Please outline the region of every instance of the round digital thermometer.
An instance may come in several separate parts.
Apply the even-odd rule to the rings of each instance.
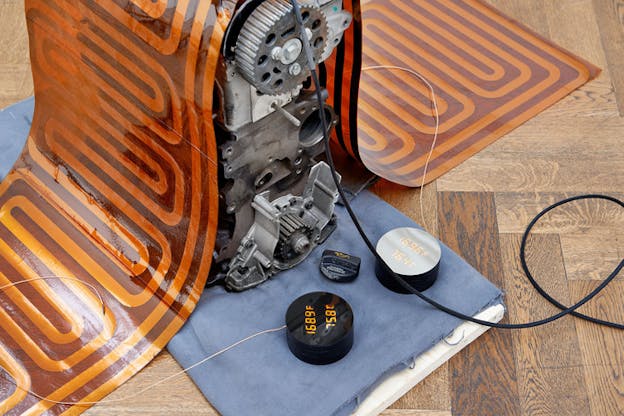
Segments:
[[[326,292],[312,292],[297,298],[289,307],[286,314],[287,336],[288,345],[292,353],[299,359],[308,363],[320,365],[332,363],[341,359],[349,352],[353,344],[353,312],[349,304],[340,296]]]
[[[379,240],[376,247],[377,252],[391,270],[413,288],[422,292],[432,286],[437,278],[441,257],[441,246],[437,239],[425,231],[411,227],[404,227],[391,230],[382,236]],[[400,285],[384,266],[381,262],[376,263],[376,276],[385,287],[395,292],[406,294],[410,292]]]

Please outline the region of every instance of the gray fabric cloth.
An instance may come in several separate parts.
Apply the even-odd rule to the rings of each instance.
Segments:
[[[374,260],[365,247],[342,207],[337,207],[339,227],[323,246],[316,249],[308,259],[294,269],[281,273],[259,287],[240,294],[225,292],[220,286],[205,290],[196,309],[187,323],[168,345],[169,350],[182,366],[186,367],[219,350],[253,333],[283,325],[285,312],[291,301],[304,293],[321,290],[333,292],[345,298],[353,306],[355,317],[355,340],[353,350],[341,361],[327,366],[314,366],[299,361],[288,350],[284,331],[260,336],[192,370],[190,375],[213,405],[225,416],[310,416],[347,415],[355,408],[357,401],[386,376],[409,365],[414,357],[429,349],[458,325],[459,321],[435,310],[412,296],[392,293],[379,284],[374,275]],[[472,315],[491,305],[503,302],[501,292],[444,245],[439,278],[427,294],[445,304]],[[31,97],[0,112],[0,179],[6,175],[23,148],[32,120],[34,101]],[[364,192],[352,202],[360,217],[374,242],[386,231],[395,227],[415,225],[412,221],[370,193]],[[323,248],[345,251],[362,258],[361,274],[355,282],[346,284],[330,282],[319,274],[318,265]]]
[[[294,269],[281,273],[258,287],[242,293],[229,293],[220,287],[207,288],[191,318],[168,345],[168,349],[184,368],[231,344],[258,331],[283,325],[285,312],[291,301],[303,294],[314,291],[330,291],[343,297],[352,305],[355,318],[355,339],[352,351],[339,362],[324,366],[309,365],[295,358],[287,348],[285,331],[259,336],[190,371],[190,375],[211,403],[225,416],[255,415],[260,416],[310,416],[347,415],[353,411],[358,401],[387,375],[404,368],[417,356],[429,349],[454,329],[461,321],[435,310],[415,297],[390,292],[379,283],[374,274],[374,258],[367,250],[342,207],[337,207],[338,228],[323,246],[316,249],[308,259]],[[502,292],[444,245],[438,281],[426,293],[440,302],[471,315],[502,301]],[[369,192],[363,192],[353,202],[353,207],[362,218],[367,232],[374,242],[391,228],[416,225],[411,220]],[[356,281],[346,284],[335,283],[323,278],[318,269],[321,252],[326,248],[344,251],[362,258],[361,272]]]
[[[34,110],[34,98],[31,97],[23,101],[10,106],[4,109],[0,110],[0,180],[6,176],[21,153],[28,135],[32,121],[32,117]]]

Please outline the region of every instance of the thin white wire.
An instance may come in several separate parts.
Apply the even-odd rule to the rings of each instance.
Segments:
[[[280,331],[286,328],[286,324],[282,326],[265,330],[255,333],[228,346],[199,361],[188,367],[162,379],[130,395],[115,399],[105,399],[97,401],[79,401],[75,402],[65,401],[58,401],[50,399],[36,393],[31,390],[22,387],[17,384],[15,380],[5,368],[0,365],[0,368],[12,378],[7,379],[18,388],[44,401],[56,404],[80,406],[88,406],[97,404],[116,403],[126,401],[135,398],[157,386],[183,374],[232,349],[261,335]]]
[[[432,84],[423,76],[417,72],[411,69],[403,67],[391,65],[377,65],[373,66],[366,66],[362,68],[362,72],[367,71],[387,69],[385,70],[398,70],[406,72],[418,78],[429,88],[431,95],[431,100],[434,114],[435,126],[432,143],[424,166],[420,188],[420,194],[419,199],[421,218],[423,223],[422,226],[426,229],[428,228],[424,214],[423,197],[426,175],[428,171],[429,164],[437,142],[439,132],[440,118],[436,95]],[[437,210],[434,210],[435,214],[434,228],[437,221]],[[429,231],[433,232],[432,227]]]
[[[44,401],[64,405],[90,405],[106,403],[114,403],[121,402],[132,399],[165,382],[179,376],[236,347],[261,335],[280,331],[286,328],[286,324],[279,327],[261,331],[251,335],[232,344],[218,351],[186,368],[144,388],[130,395],[121,398],[95,401],[80,401],[76,402],[62,401],[56,401],[42,396],[31,390],[23,388],[16,383],[14,379],[9,379],[16,387]],[[439,111],[436,97],[434,89],[430,82],[419,73],[411,69],[398,66],[386,65],[371,66],[363,67],[361,71],[383,70],[398,70],[406,72],[420,79],[429,89],[431,93],[431,99],[434,112],[435,126],[431,147],[426,159],[421,180],[419,201],[423,228],[427,228],[426,219],[424,215],[423,196],[426,175],[431,158],[436,145],[439,131]],[[89,287],[96,293],[103,307],[103,313],[105,313],[105,304],[99,290],[93,285],[76,278],[57,276],[44,276],[40,277],[27,279],[0,286],[0,291],[17,285],[40,280],[65,280],[79,282]],[[191,143],[192,146],[210,160],[202,151]],[[10,374],[5,368],[0,365],[1,369],[12,378]]]
[[[159,385],[171,379],[183,374],[204,363],[232,349],[241,344],[261,335],[280,331],[286,328],[286,325],[258,332],[236,342],[222,349],[186,368],[144,388],[130,395],[121,398],[96,401],[81,401],[77,402],[61,401],[56,401],[45,397],[33,391],[20,386],[7,370],[1,364],[0,367],[10,378],[6,378],[19,389],[28,393],[44,401],[64,405],[92,405],[100,403],[112,403],[125,401],[134,398]],[[105,311],[105,303],[98,289],[93,285],[77,278],[61,276],[41,276],[33,278],[25,279],[0,286],[0,291],[22,284],[35,281],[46,280],[63,280],[79,282],[91,288],[98,297],[102,305],[104,315]]]
[[[25,279],[13,282],[0,286],[0,291],[3,291],[21,284],[29,283],[29,282],[45,280],[45,281],[49,280],[72,281],[80,283],[90,288],[97,296],[102,306],[102,314],[105,315],[106,307],[103,298],[98,289],[94,285],[77,278],[61,276],[53,275],[47,276],[40,276],[38,277]]]

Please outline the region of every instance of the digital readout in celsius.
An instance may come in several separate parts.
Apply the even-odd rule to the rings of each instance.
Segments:
[[[289,346],[295,355],[304,361],[315,364],[326,364],[340,359],[350,350],[353,340],[353,312],[350,306],[344,299],[337,295],[325,292],[312,292],[298,298],[290,306],[286,314],[286,321]]]
[[[305,333],[308,335],[316,335],[318,326],[317,325],[317,312],[314,306],[306,305],[305,312]],[[325,304],[324,309],[324,315],[325,325],[328,329],[336,326],[337,319],[336,315],[337,313],[334,304]]]

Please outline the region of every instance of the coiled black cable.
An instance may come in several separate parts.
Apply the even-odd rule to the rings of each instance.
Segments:
[[[441,304],[416,290],[390,268],[379,254],[363,229],[358,218],[352,209],[340,183],[331,152],[327,121],[324,110],[324,102],[321,92],[321,88],[309,42],[306,34],[300,7],[297,0],[290,0],[293,7],[293,13],[301,34],[308,65],[316,92],[324,138],[326,157],[335,184],[343,204],[349,216],[365,244],[376,259],[401,286],[419,298],[437,309],[457,318],[485,326],[502,329],[522,329],[535,327],[550,323],[567,315],[571,315],[597,324],[619,329],[624,329],[624,325],[599,319],[575,311],[592,299],[601,291],[617,276],[624,266],[624,259],[622,259],[613,271],[593,290],[586,296],[572,306],[567,307],[550,296],[537,282],[532,275],[526,262],[525,255],[526,244],[531,231],[539,219],[552,210],[564,204],[581,199],[603,199],[611,201],[624,208],[624,202],[610,196],[593,194],[576,196],[562,200],[548,207],[538,214],[529,224],[523,236],[520,253],[522,267],[530,282],[543,297],[562,311],[544,319],[518,324],[511,324],[491,322],[478,319],[455,310]]]
[[[526,247],[529,235],[536,224],[544,215],[556,208],[563,205],[574,201],[588,199],[597,199],[606,200],[617,204],[624,208],[624,202],[611,196],[598,194],[587,194],[567,198],[553,204],[544,209],[536,216],[531,220],[523,235],[520,248],[520,259],[522,268],[529,281],[542,297],[558,308],[564,310],[568,308],[555,299],[540,286],[535,279],[529,269],[526,260]],[[616,323],[600,319],[577,312],[573,309],[570,314],[576,317],[593,323],[618,329],[624,329],[624,324]],[[624,259],[622,259],[619,264],[609,276],[598,288],[601,290],[617,275],[624,265]]]

